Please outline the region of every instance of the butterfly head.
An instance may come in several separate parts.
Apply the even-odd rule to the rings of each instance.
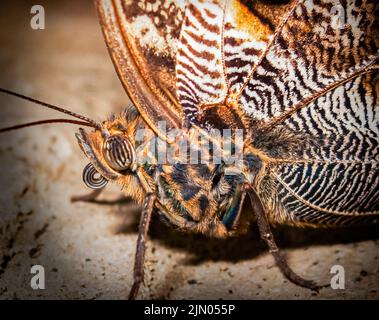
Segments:
[[[99,128],[91,131],[87,131],[81,128],[76,135],[80,147],[90,163],[83,169],[83,180],[87,186],[93,189],[103,188],[109,181],[117,182],[128,189],[140,190],[140,188],[135,182],[135,174],[138,167],[137,161],[135,139],[135,132],[142,125],[134,110],[128,109],[117,117],[113,116],[109,119],[101,123]],[[139,191],[135,191],[139,196],[143,193]]]

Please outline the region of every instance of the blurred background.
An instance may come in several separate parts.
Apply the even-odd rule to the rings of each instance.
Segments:
[[[100,199],[101,204],[71,203],[69,197],[89,192],[81,180],[82,170],[87,163],[75,139],[76,126],[65,124],[55,124],[14,131],[0,135],[0,299],[126,299],[131,285],[139,211],[128,199],[119,199],[120,189],[111,185]],[[279,298],[296,299],[379,299],[379,234],[377,227],[330,230],[317,230],[282,227],[274,230],[280,245],[287,253],[290,264],[299,274],[323,284],[330,282],[332,265],[342,265],[345,269],[346,281],[344,290],[323,289],[318,294],[298,287],[285,280],[259,238],[254,226],[248,235],[228,240],[213,240],[197,235],[181,234],[154,218],[150,234],[146,268],[146,286],[142,288],[140,298],[149,299],[275,299]],[[104,120],[112,112],[118,112],[130,102],[115,73],[102,36],[93,1],[38,1],[45,8],[45,30],[33,30],[30,25],[32,1],[17,1],[0,4],[0,86],[54,104],[59,105],[97,120]],[[0,127],[62,116],[31,103],[0,93]],[[46,286],[45,290],[33,290],[29,284],[33,276],[30,272],[32,265],[42,265],[45,270]]]

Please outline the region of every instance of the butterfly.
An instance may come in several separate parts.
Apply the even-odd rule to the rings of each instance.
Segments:
[[[276,244],[270,225],[285,224],[301,227],[341,226],[364,223],[373,224],[379,222],[378,199],[378,92],[378,5],[373,1],[301,0],[269,2],[232,0],[196,1],[163,0],[154,1],[98,0],[96,4],[106,44],[118,75],[133,104],[123,112],[100,123],[73,113],[77,124],[93,127],[93,131],[78,130],[77,137],[80,147],[90,162],[83,171],[84,183],[95,190],[86,200],[95,198],[110,180],[122,185],[124,194],[133,198],[142,206],[134,270],[134,281],[129,297],[135,298],[143,281],[146,240],[152,213],[156,212],[166,222],[184,231],[201,233],[211,237],[222,238],[247,232],[249,224],[256,221],[262,239],[266,242],[280,269],[289,280],[298,285],[316,290],[320,288],[315,282],[301,278],[291,269]],[[218,133],[230,132],[232,151],[239,150],[239,159],[230,162],[221,157],[220,161],[191,162],[190,152],[179,153],[182,144],[191,146],[207,160],[224,148],[224,142]],[[159,161],[154,152],[162,146],[174,149],[169,160]]]

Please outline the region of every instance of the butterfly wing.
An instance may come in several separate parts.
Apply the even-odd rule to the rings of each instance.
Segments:
[[[204,126],[207,119],[214,127],[226,120],[228,110],[223,110],[223,115],[216,111],[201,117],[209,104],[222,104],[228,93],[237,91],[253,65],[257,63],[278,23],[277,17],[282,15],[288,5],[280,5],[268,6],[259,2],[250,2],[235,0],[202,1],[164,0],[155,1],[97,0],[97,7],[104,36],[117,72],[127,92],[144,119],[157,132],[163,134],[158,127],[157,122],[165,120],[170,128],[181,128],[183,123],[188,127],[192,123]],[[227,127],[234,123],[240,124],[237,115],[231,114]],[[211,122],[211,117],[217,117]]]
[[[208,127],[246,126],[241,118],[247,116],[273,126],[284,125],[295,132],[312,135],[322,142],[318,147],[310,146],[304,149],[303,155],[277,165],[271,174],[276,192],[272,195],[262,195],[270,212],[282,212],[271,217],[271,221],[281,222],[331,224],[349,223],[362,218],[374,220],[378,212],[378,72],[365,73],[376,63],[378,52],[378,5],[373,1],[366,0],[359,4],[352,0],[341,3],[337,0],[323,1],[304,0],[282,1],[278,4],[238,0],[220,1],[108,1],[104,0],[97,3],[106,40],[121,80],[144,119],[158,133],[157,123],[164,119],[172,129],[195,124]]]
[[[355,1],[346,1],[342,6],[340,1],[300,1],[296,0],[283,25],[277,32],[266,52],[246,83],[238,101],[246,113],[273,128],[281,125],[303,134],[308,134],[317,138],[319,145],[306,147],[299,158],[284,162],[276,167],[272,175],[276,185],[276,200],[267,195],[266,203],[270,203],[283,213],[271,218],[277,222],[285,222],[317,224],[349,224],[359,220],[378,221],[379,209],[379,174],[378,170],[379,148],[379,127],[378,74],[377,70],[378,54],[378,33],[379,19],[377,1],[363,1],[359,4]]]
[[[159,126],[159,121],[165,121],[167,128],[181,128],[182,124],[181,110],[178,106],[176,95],[175,68],[176,43],[180,33],[180,29],[185,3],[181,1],[172,1],[168,0],[154,1],[98,0],[96,4],[101,25],[108,48],[117,72],[122,83],[134,104],[147,124],[162,137],[166,135]]]
[[[225,99],[232,94],[236,93],[251,69],[256,64],[266,48],[278,22],[276,17],[267,15],[268,10],[275,8],[275,13],[279,14],[286,9],[287,5],[266,6],[259,3],[234,0],[219,0],[217,1],[189,1],[184,14],[184,18],[180,34],[176,62],[177,95],[184,112],[187,126],[194,124],[207,127],[225,128],[243,125],[239,119],[238,108],[231,108],[225,107]],[[260,18],[266,14],[267,18]]]
[[[264,199],[273,214],[272,221],[317,224],[342,224],[364,219],[371,220],[378,218],[378,124],[377,77],[374,72],[366,74],[367,69],[374,65],[378,54],[378,11],[375,1],[364,1],[361,5],[349,0],[342,5],[338,0],[326,1],[296,0],[284,5],[263,5],[259,2],[229,1],[198,2],[192,0],[186,8],[178,46],[176,72],[178,97],[188,122],[209,127],[224,127],[239,126],[236,117],[228,121],[231,112],[246,115],[267,125],[282,125],[302,135],[307,134],[317,138],[321,143],[317,146],[309,145],[299,157],[282,163],[273,170],[272,177],[277,191]],[[217,112],[221,105],[227,104],[227,108]]]

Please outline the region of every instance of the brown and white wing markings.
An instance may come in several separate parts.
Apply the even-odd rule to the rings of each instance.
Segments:
[[[278,117],[302,101],[338,81],[347,77],[358,69],[372,62],[373,56],[378,54],[377,44],[378,40],[374,38],[374,34],[377,29],[375,25],[375,1],[363,1],[363,5],[355,5],[353,0],[346,1],[346,5],[342,8],[340,0],[322,1],[294,0],[294,8],[283,27],[276,36],[274,41],[245,86],[240,98],[241,104],[247,113],[258,119],[269,121],[274,117]],[[344,13],[343,21],[336,22],[336,8]]]
[[[97,7],[102,28],[109,51],[121,81],[136,107],[148,125],[163,138],[165,133],[160,131],[158,127],[158,121],[166,121],[167,128],[180,128],[182,124],[181,108],[177,105],[175,71],[175,63],[176,49],[186,2],[177,0],[142,1],[116,0],[97,0]]]
[[[237,95],[248,77],[251,70],[257,63],[265,51],[277,25],[281,21],[276,17],[262,17],[275,8],[276,15],[282,15],[290,5],[267,5],[260,2],[250,2],[238,0],[220,0],[216,1],[187,1],[176,58],[176,68],[177,94],[185,115],[187,125],[194,124],[209,127],[216,125],[210,121],[211,115],[206,111],[224,105],[227,97]],[[223,117],[227,118],[228,110],[223,110]],[[223,121],[219,116],[216,120]]]
[[[352,163],[346,162],[337,162],[325,164],[313,162],[279,167],[275,176],[277,183],[277,195],[281,206],[278,210],[285,210],[282,221],[296,224],[329,225],[345,225],[365,222],[369,223],[378,222],[378,187],[379,173],[377,163],[363,162]]]
[[[283,219],[295,223],[303,223],[327,225],[355,223],[362,220],[378,221],[379,211],[379,137],[378,74],[377,69],[368,73],[366,71],[378,64],[378,28],[379,24],[378,7],[375,1],[345,1],[343,8],[340,1],[306,1],[298,1],[297,6],[247,84],[240,98],[241,104],[247,113],[270,126],[282,125],[302,134],[306,133],[318,140],[318,146],[310,146],[304,150],[302,156],[277,166],[272,176],[276,179],[277,201],[280,205],[279,209],[289,213],[282,215]],[[344,13],[344,24],[334,25],[332,15],[337,9]],[[333,87],[336,82],[341,84]],[[355,77],[361,71],[360,75]]]
[[[181,31],[176,60],[176,76],[178,97],[187,119],[187,126],[191,123],[198,123],[202,110],[202,105],[216,103],[223,100],[221,99],[226,96],[226,85],[222,57],[222,33],[225,5],[225,1],[187,1],[187,5]]]
[[[264,53],[268,44],[272,38],[275,30],[285,16],[285,12],[291,7],[287,4],[265,4],[264,1],[251,1],[229,0],[225,10],[223,53],[228,83],[229,94],[233,95],[239,93],[243,85],[246,81],[251,71],[257,64],[260,58]]]

